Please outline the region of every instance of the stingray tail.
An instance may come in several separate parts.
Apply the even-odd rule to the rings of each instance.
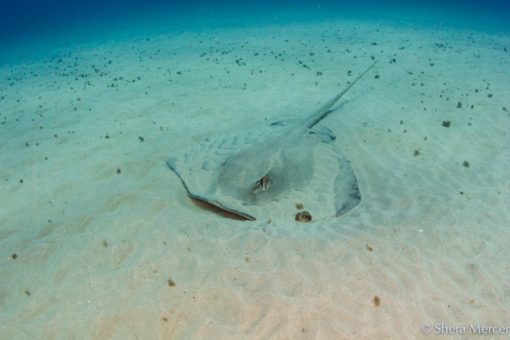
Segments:
[[[362,78],[366,75],[367,72],[375,66],[379,60],[376,60],[350,84],[341,92],[334,97],[321,107],[317,112],[313,114],[308,122],[307,127],[311,128],[324,118],[331,112],[330,110],[332,106]]]

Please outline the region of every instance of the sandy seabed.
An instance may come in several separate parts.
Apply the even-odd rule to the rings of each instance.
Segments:
[[[147,339],[233,338],[267,339],[416,338],[422,325],[510,325],[510,172],[510,37],[501,34],[441,27],[417,27],[386,22],[337,20],[300,24],[184,31],[61,48],[42,59],[0,66],[0,333],[4,339],[140,338]],[[211,135],[244,130],[255,123],[308,114],[334,95],[371,62],[371,56],[381,59],[375,70],[345,96],[343,107],[325,120],[356,172],[363,198],[361,205],[339,218],[313,223],[230,220],[194,205],[178,179],[165,165],[168,157]]]

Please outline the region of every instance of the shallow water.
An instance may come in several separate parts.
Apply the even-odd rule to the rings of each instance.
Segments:
[[[460,11],[451,8],[389,8],[376,4],[343,10],[329,5],[253,10],[206,6],[139,11],[135,2],[125,9],[114,7],[89,16],[89,9],[58,26],[36,21],[33,28],[4,30],[0,60],[0,334],[6,338],[301,338],[305,339],[418,337],[442,331],[441,325],[460,327],[475,324],[508,327],[509,296],[510,186],[510,101],[510,36],[504,20],[505,7],[477,8],[474,2]],[[372,74],[347,94],[342,108],[324,120],[355,169],[363,198],[361,204],[343,217],[315,223],[232,220],[195,205],[165,163],[174,151],[185,149],[211,135],[238,131],[252,124],[308,114],[327,100],[368,65],[373,55],[381,60]]]

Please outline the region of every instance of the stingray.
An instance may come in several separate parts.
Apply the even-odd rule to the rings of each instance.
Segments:
[[[301,119],[288,119],[245,131],[208,138],[191,149],[169,159],[167,165],[179,178],[190,197],[248,220],[265,219],[295,219],[301,210],[316,220],[342,215],[358,205],[361,199],[356,177],[349,161],[335,144],[335,135],[327,127],[316,125],[332,112],[333,105],[375,65],[375,61],[342,91],[309,116]]]

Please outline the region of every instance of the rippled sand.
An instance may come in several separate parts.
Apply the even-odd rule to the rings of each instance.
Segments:
[[[289,24],[252,28],[203,30],[143,36],[134,39],[61,48],[46,59],[0,66],[0,332],[4,338],[210,338],[300,339],[383,338],[398,334],[410,338],[420,336],[420,326],[440,323],[455,326],[472,324],[505,325],[509,313],[510,169],[510,84],[510,39],[501,34],[436,27],[399,26],[386,22],[327,21],[310,24]],[[363,197],[362,203],[350,213],[326,223],[301,224],[235,221],[202,209],[188,199],[183,186],[164,163],[174,150],[185,148],[210,134],[243,129],[255,122],[304,115],[320,106],[370,63],[371,55],[381,60],[376,69],[345,96],[346,104],[323,122],[333,131],[356,171]]]

